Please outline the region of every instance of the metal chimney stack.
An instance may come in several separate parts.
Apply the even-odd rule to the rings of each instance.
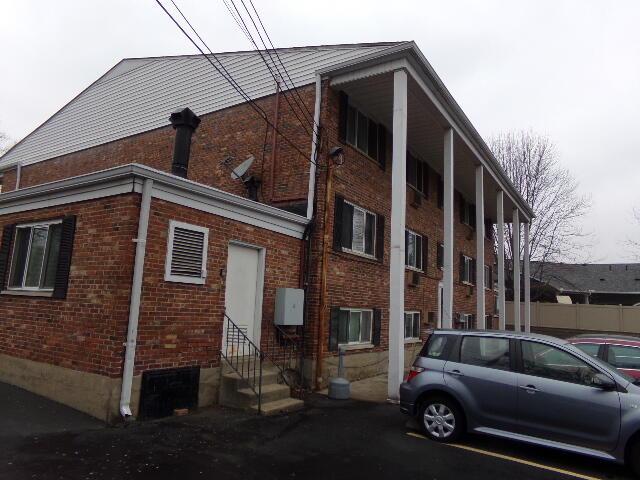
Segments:
[[[171,113],[170,121],[176,131],[172,167],[172,173],[183,178],[187,178],[192,134],[198,126],[201,120],[197,115],[188,108]]]

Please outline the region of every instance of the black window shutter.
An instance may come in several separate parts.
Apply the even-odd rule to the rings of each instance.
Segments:
[[[463,254],[460,254],[459,259],[459,266],[460,282],[462,282],[466,279],[464,277],[465,267],[465,258]]]
[[[406,229],[405,232],[405,265],[409,265],[408,258],[409,260],[409,233]]]
[[[379,213],[376,217],[376,257],[379,261],[383,261],[384,255],[384,250],[385,228],[385,217]]]
[[[422,238],[422,268],[426,273],[428,269],[428,239],[425,235]]]
[[[341,246],[348,248],[352,248],[353,234],[353,223],[354,207],[351,205],[345,202],[343,207],[342,218],[342,224],[341,231],[342,229]]]
[[[376,346],[380,345],[381,333],[381,309],[373,309],[373,320],[372,339],[372,343]]]
[[[10,263],[10,258],[9,256],[15,230],[15,224],[4,225],[2,236],[2,240],[0,244],[0,290],[4,289]]]
[[[338,138],[341,143],[346,143],[347,127],[347,123],[348,107],[349,103],[347,94],[341,91],[339,95],[339,113]]]
[[[66,298],[71,264],[73,247],[76,224],[76,216],[68,216],[63,218],[58,263],[52,298],[61,299]]]
[[[368,122],[368,155],[375,160],[378,160],[378,125],[370,119]]]
[[[329,334],[328,351],[338,351],[339,322],[340,314],[340,307],[331,307],[330,316]]]
[[[477,264],[476,259],[472,259],[471,266],[472,264],[470,283],[476,284]]]
[[[377,134],[378,132],[378,162],[381,168],[384,170],[386,169],[386,128],[382,125],[378,125]]]
[[[342,245],[342,228],[343,222],[344,200],[343,196],[335,195],[334,214],[334,236],[333,247],[335,251],[341,251]]]

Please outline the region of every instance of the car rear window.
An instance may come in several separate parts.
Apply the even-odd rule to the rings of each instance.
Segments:
[[[600,346],[599,344],[585,343],[576,343],[574,345],[585,353],[586,353],[591,356],[597,358]]]
[[[446,359],[448,351],[448,347],[451,342],[452,337],[448,335],[436,334],[432,334],[423,347],[419,356],[436,359]]]

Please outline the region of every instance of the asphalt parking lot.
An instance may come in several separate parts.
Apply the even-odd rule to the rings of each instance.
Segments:
[[[318,394],[309,398],[307,408],[294,414],[276,417],[262,417],[221,408],[213,408],[187,416],[107,428],[87,418],[79,418],[67,429],[51,428],[44,422],[29,424],[29,431],[3,429],[8,418],[13,426],[20,424],[21,415],[28,415],[28,407],[12,414],[4,408],[0,425],[0,479],[176,479],[185,480],[195,478],[256,479],[308,478],[329,479],[355,478],[492,479],[500,478],[537,479],[581,478],[586,479],[625,479],[632,478],[624,468],[578,456],[476,436],[469,436],[459,445],[453,446],[434,443],[417,434],[396,406],[355,401],[334,402]],[[29,404],[28,394],[20,399]],[[3,396],[0,407],[7,407]]]

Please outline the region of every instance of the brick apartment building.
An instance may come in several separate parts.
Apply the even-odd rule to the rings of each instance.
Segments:
[[[0,380],[31,390],[106,420],[139,413],[140,404],[163,396],[163,387],[179,378],[186,379],[181,392],[202,406],[219,401],[231,341],[236,352],[250,341],[276,364],[283,361],[285,345],[304,360],[293,362],[307,388],[320,388],[336,373],[338,348],[346,348],[346,373],[352,380],[388,371],[390,396],[395,395],[404,370],[429,327],[504,328],[504,265],[501,245],[495,269],[493,225],[523,220],[525,240],[533,213],[515,190],[471,124],[413,42],[286,48],[277,51],[290,79],[276,81],[256,51],[219,54],[216,59],[256,103],[252,106],[201,56],[124,59],[0,158],[0,283]],[[292,328],[273,325],[279,288],[304,290],[304,325]],[[252,156],[249,170],[240,178],[231,172]],[[525,242],[525,280],[529,265]]]

